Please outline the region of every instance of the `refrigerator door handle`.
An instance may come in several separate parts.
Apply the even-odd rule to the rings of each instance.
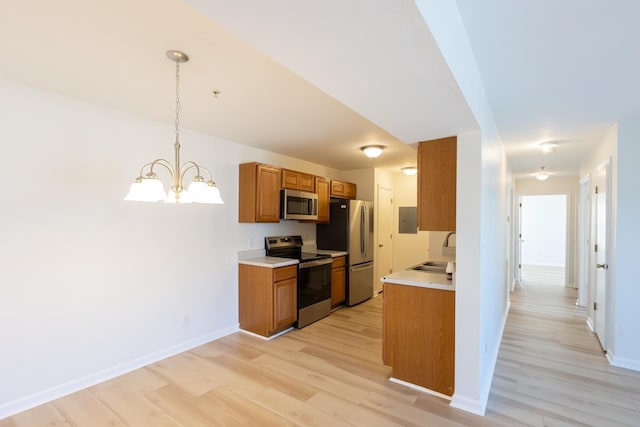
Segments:
[[[360,211],[360,243],[361,255],[365,260],[366,258],[366,243],[365,238],[366,240],[365,233],[365,219],[366,217],[365,206],[361,206]]]
[[[368,262],[361,265],[354,266],[350,267],[350,271],[358,271],[370,269],[372,268],[372,263],[370,262]]]

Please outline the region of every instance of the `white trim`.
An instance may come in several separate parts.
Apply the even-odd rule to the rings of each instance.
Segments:
[[[593,320],[589,315],[586,320],[586,322],[588,326],[592,333],[595,333],[595,330]]]
[[[294,329],[295,328],[291,327],[271,336],[267,337],[242,329],[239,329],[239,331],[257,338],[268,341],[280,336]]]
[[[499,353],[499,351],[511,304],[510,300],[508,300],[503,315],[503,319],[499,333],[497,335],[497,344],[494,349],[492,355],[492,359],[491,369],[487,372],[481,385],[482,389],[480,391],[480,399],[473,399],[454,393],[451,401],[450,406],[469,412],[479,415],[484,416],[485,414],[493,376]]]
[[[486,403],[483,405],[479,400],[475,399],[471,399],[464,396],[456,395],[455,392],[451,401],[450,406],[458,409],[478,415],[483,416],[485,415]]]
[[[410,383],[390,376],[389,381],[390,381],[407,387],[418,391],[436,396],[450,401],[452,397],[435,391],[412,383]]]
[[[76,379],[55,386],[0,405],[0,420],[21,412],[84,389],[106,381],[148,365],[175,355],[223,337],[238,331],[238,326],[236,325],[205,335],[201,336],[167,348],[133,359]]]
[[[612,366],[629,369],[636,371],[640,371],[640,360],[628,359],[615,356],[613,353],[607,351],[606,355],[607,359]]]

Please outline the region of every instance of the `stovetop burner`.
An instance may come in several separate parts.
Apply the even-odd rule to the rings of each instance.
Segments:
[[[307,252],[302,252],[303,241],[301,236],[297,235],[292,236],[285,236],[265,237],[265,243],[266,255],[276,257],[297,259],[301,262],[330,258],[330,255]]]

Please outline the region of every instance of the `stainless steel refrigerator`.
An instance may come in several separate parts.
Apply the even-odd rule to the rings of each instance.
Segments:
[[[373,216],[373,203],[368,201],[354,200],[332,199],[330,205],[330,224],[316,224],[316,242],[319,249],[339,250],[348,252],[347,261],[347,277],[346,302],[349,307],[373,297],[373,229],[374,225]]]

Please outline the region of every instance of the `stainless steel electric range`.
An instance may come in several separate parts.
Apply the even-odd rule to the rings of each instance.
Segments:
[[[298,319],[295,327],[301,328],[329,315],[331,311],[331,265],[332,261],[330,255],[305,252],[302,252],[303,241],[300,235],[292,236],[265,237],[265,247],[267,256],[295,259],[299,260],[297,280],[297,299]]]

